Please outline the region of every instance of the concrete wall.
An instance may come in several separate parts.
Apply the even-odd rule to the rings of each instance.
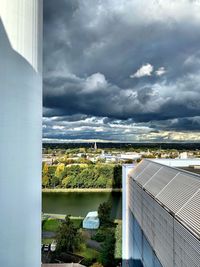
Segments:
[[[0,24],[0,213],[1,217],[0,222],[0,266],[13,267],[39,267],[41,264],[41,161],[41,143],[42,99],[41,56],[41,25],[37,24],[42,21],[42,1],[37,0],[12,1],[0,0],[0,13],[1,17]],[[18,27],[23,22],[26,27]],[[37,39],[38,46],[32,41]]]

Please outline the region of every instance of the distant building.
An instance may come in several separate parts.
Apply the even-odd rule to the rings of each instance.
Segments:
[[[98,217],[98,212],[96,211],[92,211],[91,213],[90,211],[84,219],[83,222],[83,228],[88,229],[98,229],[100,225],[100,221]]]
[[[145,159],[139,163],[136,167],[131,169],[130,165],[123,165],[123,256],[123,267],[135,267],[139,266],[144,267],[200,267],[200,205],[200,176],[151,161]]]
[[[178,158],[174,159],[151,159],[151,161],[159,163],[167,166],[176,167],[185,167],[196,166],[200,166],[200,158],[185,158],[187,159],[179,158],[181,159]]]
[[[179,154],[179,158],[182,159],[187,159],[188,157],[188,153],[187,152],[183,152]]]
[[[101,159],[105,159],[107,161],[116,162],[121,161],[125,161],[129,160],[136,161],[136,160],[141,158],[141,155],[137,153],[132,153],[128,152],[130,153],[123,153],[115,155],[113,154],[108,154],[102,153],[100,156]]]
[[[94,146],[94,150],[97,150],[97,143],[95,141]]]
[[[137,153],[133,152],[133,153],[128,152],[130,153],[126,153],[120,154],[120,157],[118,157],[122,160],[133,160],[133,161],[141,158],[141,155]]]

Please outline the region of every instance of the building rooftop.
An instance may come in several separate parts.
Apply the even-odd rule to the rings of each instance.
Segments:
[[[196,166],[200,166],[200,158],[191,158],[181,159],[183,158],[178,159],[178,158],[174,159],[160,158],[162,159],[158,158],[155,158],[157,159],[152,159],[150,160],[164,165],[165,165],[173,167],[185,167]]]
[[[183,225],[200,240],[200,176],[186,171],[175,168],[169,167],[153,161],[144,159],[131,171],[129,176],[136,181],[137,184],[141,187],[162,206],[171,214]]]

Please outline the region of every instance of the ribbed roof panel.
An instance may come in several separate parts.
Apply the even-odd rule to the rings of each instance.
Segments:
[[[130,176],[135,180],[136,180],[137,176],[142,173],[145,169],[150,163],[149,161],[144,160],[142,161],[138,164],[136,168],[132,168],[134,169],[130,172]]]
[[[153,196],[155,196],[171,181],[175,176],[178,172],[177,170],[170,168],[166,167],[162,167],[147,183],[145,186],[145,189],[150,192]]]
[[[198,236],[200,239],[200,188],[193,196],[179,211],[176,215],[179,218],[190,227],[191,227]]]
[[[187,175],[183,173],[179,173],[176,177],[172,179],[164,189],[164,190],[159,193],[156,197],[165,206],[175,214],[179,211],[184,204],[191,198],[200,187],[200,181],[192,176],[191,175]]]
[[[171,212],[184,225],[190,229],[190,231],[196,234],[196,236],[200,238],[200,181],[199,176],[194,175],[191,173],[156,163],[149,160],[144,160],[132,171],[131,176],[143,189],[151,194],[157,201],[165,207],[167,211]],[[133,197],[136,204],[138,196],[136,196],[134,192]]]
[[[144,170],[144,171],[139,174],[136,178],[136,181],[142,185],[143,186],[148,182],[150,178],[158,172],[161,167],[161,165],[152,163],[150,163]]]

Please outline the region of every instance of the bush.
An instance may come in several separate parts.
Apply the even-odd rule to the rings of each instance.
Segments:
[[[105,240],[106,232],[101,229],[99,229],[95,235],[93,235],[91,239],[96,241],[99,242],[103,242]]]
[[[110,232],[114,233],[114,228],[103,228],[105,227],[98,229],[96,233],[96,234],[93,235],[91,239],[97,241],[97,242],[101,242],[105,241],[106,237]]]

